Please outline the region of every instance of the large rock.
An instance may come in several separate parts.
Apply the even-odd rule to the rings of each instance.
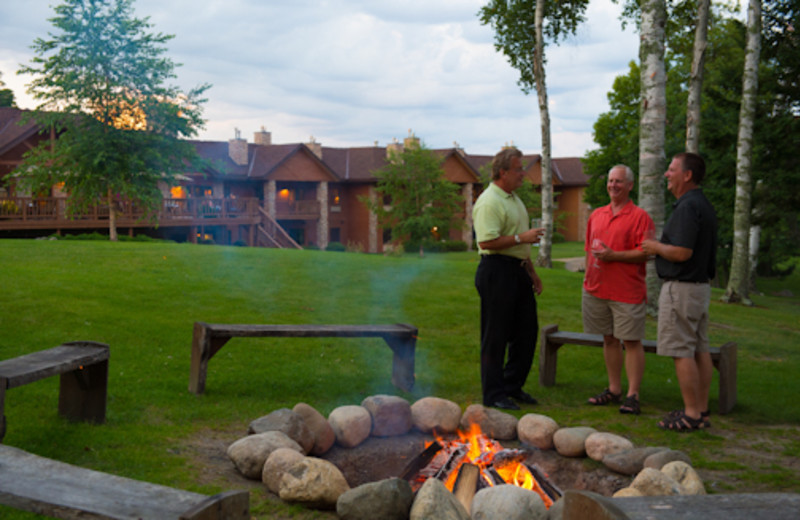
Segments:
[[[461,416],[461,411],[460,406],[456,403],[445,399],[434,397],[425,397],[420,399],[411,405],[412,425],[424,433],[428,433],[435,431],[439,433],[453,433],[458,429]]]
[[[605,456],[623,451],[632,449],[634,446],[631,441],[621,436],[612,433],[604,432],[596,432],[591,434],[586,438],[585,447],[587,455],[592,459],[598,461],[602,461]]]
[[[544,520],[547,514],[547,510],[541,498],[536,492],[511,485],[503,485],[481,489],[474,497],[471,508],[472,520]]]
[[[637,497],[644,496],[642,492],[635,488],[631,487],[625,487],[615,492],[612,496],[612,498]]]
[[[410,404],[404,399],[398,396],[384,395],[376,395],[365,398],[360,405],[370,413],[372,420],[372,429],[371,434],[376,437],[397,436],[406,434],[412,427],[411,411]]]
[[[659,470],[665,465],[670,462],[677,461],[682,461],[691,464],[691,458],[685,453],[678,450],[663,450],[650,455],[645,459],[643,464],[645,468],[651,468]]]
[[[308,453],[312,455],[321,455],[327,452],[335,443],[336,437],[333,429],[326,418],[313,407],[305,403],[297,403],[292,410],[303,418],[308,428],[311,432],[314,438],[314,444],[312,448]]]
[[[634,488],[641,492],[643,496],[656,496],[679,495],[683,494],[683,490],[680,484],[676,481],[660,471],[653,468],[644,468],[636,477],[632,482],[630,487]]]
[[[352,448],[360,444],[369,437],[372,426],[372,420],[370,414],[364,407],[355,405],[346,405],[334,409],[329,416],[328,420],[334,432],[337,443],[344,447]]]
[[[667,449],[662,447],[640,447],[607,455],[602,459],[602,463],[611,470],[626,475],[637,475],[644,467],[644,460],[651,455]]]
[[[518,419],[514,416],[510,414],[478,404],[473,404],[468,407],[462,417],[460,423],[461,429],[468,432],[473,424],[478,425],[482,433],[496,440],[516,440]]]
[[[288,448],[303,453],[303,447],[280,431],[269,431],[264,433],[247,436],[236,441],[228,447],[227,454],[239,471],[248,479],[261,480],[264,463],[272,452],[279,448]]]
[[[349,490],[339,496],[336,506],[337,516],[342,520],[407,520],[414,499],[414,495],[410,485],[405,479],[391,478],[372,483],[368,483]]]
[[[525,414],[519,421],[517,427],[517,434],[520,441],[543,450],[548,450],[553,448],[553,437],[555,433],[559,428],[557,422],[551,418],[544,415],[536,414]]]
[[[298,451],[288,448],[278,448],[269,455],[264,464],[262,472],[262,481],[271,492],[278,495],[280,488],[280,481],[284,473],[295,464],[303,460],[304,455]]]
[[[410,512],[409,520],[471,520],[469,514],[464,507],[446,487],[441,481],[435,478],[428,478],[418,491]]]
[[[583,457],[586,453],[585,441],[592,434],[596,432],[595,428],[587,427],[567,427],[561,428],[554,434],[553,440],[555,449],[560,455],[568,457]]]
[[[674,461],[664,465],[661,469],[661,472],[678,482],[682,486],[684,494],[691,495],[705,495],[706,491],[702,480],[694,469],[690,465],[683,461]]]
[[[295,464],[284,473],[279,485],[279,497],[286,502],[302,504],[307,507],[319,509],[335,509],[338,498],[350,488],[345,478],[335,465],[325,460],[312,457],[306,457],[301,461]]]
[[[248,428],[248,433],[252,434],[263,433],[269,431],[280,431],[299,444],[303,449],[304,453],[309,453],[314,445],[314,439],[313,435],[302,416],[287,408],[283,408],[274,411],[251,422]]]

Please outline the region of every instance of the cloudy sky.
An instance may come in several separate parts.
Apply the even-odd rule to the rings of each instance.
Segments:
[[[168,56],[178,65],[176,85],[185,90],[206,82],[212,84],[204,110],[207,125],[197,138],[224,141],[234,137],[237,128],[248,141],[261,126],[272,133],[274,143],[306,142],[311,137],[326,146],[383,146],[412,132],[431,148],[450,148],[455,141],[469,153],[491,154],[510,141],[529,154],[541,151],[540,121],[535,93],[525,96],[517,84],[518,74],[493,47],[493,29],[480,25],[476,14],[486,0],[170,0],[136,0],[133,4],[135,17],[150,17],[153,31],[176,36],[168,44]],[[553,157],[580,156],[593,147],[592,126],[598,115],[608,109],[606,96],[616,76],[627,73],[629,62],[638,58],[638,39],[630,26],[623,32],[619,19],[620,7],[607,0],[591,0],[585,23],[574,38],[546,49]],[[15,74],[21,64],[28,64],[33,55],[29,47],[36,37],[47,38],[55,0],[0,1],[0,74],[23,108],[35,107],[25,88],[31,78]]]

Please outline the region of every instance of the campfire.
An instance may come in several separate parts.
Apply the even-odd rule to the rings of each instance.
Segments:
[[[482,433],[478,424],[473,424],[468,432],[457,432],[457,438],[446,440],[437,435],[436,440],[428,444],[425,449],[408,464],[401,476],[411,484],[412,489],[416,492],[428,478],[437,478],[468,508],[476,492],[486,487],[501,485],[513,485],[537,492],[548,509],[563,494],[536,465],[530,465],[525,462],[529,454],[526,450],[516,449],[506,449],[496,441]]]

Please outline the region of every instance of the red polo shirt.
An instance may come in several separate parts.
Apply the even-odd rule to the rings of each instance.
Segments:
[[[615,216],[610,205],[596,209],[589,218],[585,245],[586,257],[586,265],[584,288],[595,297],[626,303],[641,303],[646,301],[647,292],[645,279],[646,275],[646,263],[603,262],[595,258],[591,253],[591,245],[594,239],[599,239],[614,251],[625,251],[639,248],[642,241],[647,235],[648,230],[655,230],[653,222],[648,213],[629,201]]]

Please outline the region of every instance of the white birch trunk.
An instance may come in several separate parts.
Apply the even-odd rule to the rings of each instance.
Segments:
[[[666,77],[664,59],[666,12],[665,0],[641,0],[641,37],[640,41],[641,81],[641,108],[639,154],[639,206],[649,213],[655,224],[658,237],[663,227],[665,214],[663,189],[664,187],[665,153],[666,97]],[[653,262],[647,262],[647,290],[649,311],[653,313],[657,305],[660,282],[657,276]]]
[[[541,239],[536,265],[548,268],[552,267],[551,253],[554,222],[553,191],[551,164],[550,122],[545,77],[544,59],[543,24],[545,0],[538,0],[536,4],[535,19],[535,35],[534,76],[539,106],[541,125],[542,153],[541,195],[542,205],[542,222],[545,232]]]
[[[734,213],[734,227],[732,259],[726,293],[721,300],[731,303],[741,302],[748,305],[753,305],[748,296],[750,279],[750,271],[748,267],[752,180],[752,151],[756,103],[758,88],[758,64],[760,56],[761,36],[761,0],[749,0],[745,57],[742,85],[742,96],[737,143],[736,190]]]
[[[698,0],[698,8],[693,55],[689,85],[687,104],[686,142],[685,147],[687,152],[699,153],[699,130],[701,114],[701,100],[705,57],[707,45],[707,38],[710,0]]]

